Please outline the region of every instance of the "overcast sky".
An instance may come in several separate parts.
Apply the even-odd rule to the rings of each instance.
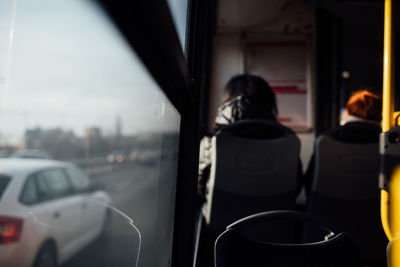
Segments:
[[[95,126],[100,127],[106,135],[115,132],[116,117],[121,117],[123,134],[129,134],[141,132],[179,129],[179,115],[156,85],[133,52],[112,24],[100,9],[89,0],[0,0],[0,144],[19,140],[25,129],[34,127],[71,129],[78,135],[82,134],[85,128]]]

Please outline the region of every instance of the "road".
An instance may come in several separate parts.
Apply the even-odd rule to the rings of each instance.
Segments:
[[[154,163],[138,163],[118,166],[107,172],[92,177],[92,182],[104,185],[106,190],[110,195],[112,199],[112,204],[119,212],[113,212],[112,221],[112,228],[105,241],[98,240],[90,245],[65,263],[62,267],[89,267],[116,266],[120,267],[129,266],[136,266],[137,256],[139,254],[138,266],[148,267],[149,266],[160,266],[160,261],[164,256],[164,261],[168,260],[170,253],[163,253],[159,248],[164,241],[158,240],[157,234],[161,232],[160,225],[160,198],[159,200],[161,181],[165,175],[160,175],[160,162]],[[129,222],[121,213],[133,220],[134,228]],[[169,239],[172,235],[164,235],[164,239]],[[135,227],[140,231],[140,236],[136,230]],[[172,201],[169,206],[174,205]]]

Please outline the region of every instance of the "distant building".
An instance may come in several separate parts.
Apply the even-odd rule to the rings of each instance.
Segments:
[[[87,128],[85,131],[84,143],[82,144],[84,145],[85,157],[93,157],[101,155],[108,153],[108,144],[106,140],[102,135],[100,128],[96,127],[90,127],[92,128]]]
[[[100,138],[101,136],[101,132],[100,128],[96,127],[90,127],[92,128],[87,128],[85,131],[85,138]]]
[[[25,135],[23,139],[23,144],[22,148],[31,150],[32,149],[41,150],[47,153],[52,157],[58,159],[67,159],[83,155],[83,148],[79,141],[79,138],[76,137],[72,131],[68,131],[57,128],[51,129],[42,129],[38,127],[34,129],[28,129],[25,131]]]
[[[44,131],[40,128],[38,127],[34,129],[27,129],[25,132],[25,136],[23,141],[23,145],[22,145],[24,149],[40,149],[41,147],[41,139],[43,132]]]

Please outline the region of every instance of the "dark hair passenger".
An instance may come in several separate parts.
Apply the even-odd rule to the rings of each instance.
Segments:
[[[224,126],[246,119],[262,119],[276,121],[278,112],[277,108],[275,95],[268,83],[262,78],[258,76],[247,74],[235,76],[229,80],[224,90],[222,101],[222,105],[219,107],[214,124],[214,132]],[[198,192],[204,202],[208,191],[208,184],[211,166],[211,138],[207,136],[202,139],[200,147],[199,172],[199,177]]]
[[[215,130],[225,125],[231,124],[231,123],[246,119],[263,119],[275,121],[278,114],[275,95],[268,83],[262,78],[258,76],[246,74],[235,76],[229,80],[224,90],[222,101],[223,103],[219,109],[215,121]]]

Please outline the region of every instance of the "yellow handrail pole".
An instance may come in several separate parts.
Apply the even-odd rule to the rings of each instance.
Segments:
[[[383,92],[382,115],[382,131],[385,132],[389,131],[394,125],[393,121],[394,105],[394,80],[393,71],[394,71],[392,59],[392,0],[385,0],[385,10],[384,33],[384,57],[383,68],[384,66],[383,75]]]
[[[400,266],[400,248],[399,244],[400,232],[400,218],[399,214],[400,204],[400,167],[397,167],[393,172],[391,177],[389,186],[390,194],[390,203],[389,207],[390,221],[390,228],[392,236],[392,243],[388,252],[390,266],[396,267]]]
[[[383,229],[386,235],[389,240],[392,240],[392,236],[390,231],[389,222],[389,204],[388,206],[389,200],[389,193],[385,190],[381,190],[381,221]]]
[[[384,30],[384,58],[383,67],[384,65],[383,74],[383,92],[382,115],[382,131],[385,132],[389,131],[393,126],[394,98],[394,92],[393,88],[394,82],[393,76],[392,47],[392,0],[385,0]],[[389,193],[385,190],[381,190],[381,219],[383,228],[389,240],[392,240],[392,237],[389,219]]]

